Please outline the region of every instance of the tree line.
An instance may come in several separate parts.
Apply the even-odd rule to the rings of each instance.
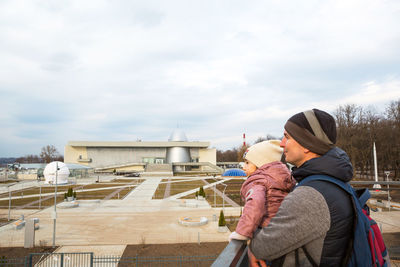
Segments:
[[[386,177],[383,171],[391,171],[390,178],[394,180],[400,180],[400,100],[392,101],[386,106],[384,113],[379,113],[372,107],[366,107],[353,104],[341,105],[331,114],[335,117],[337,126],[337,145],[347,152],[355,170],[355,177],[363,179],[371,179],[374,175],[373,146],[375,141],[379,176]],[[243,154],[246,150],[248,146],[241,145],[224,151],[217,149],[217,162],[239,162],[243,161]],[[265,137],[259,137],[254,143],[272,139],[280,139],[283,137],[276,137],[268,135]]]
[[[352,104],[339,106],[334,113],[337,124],[337,145],[346,151],[350,158],[357,175],[359,178],[368,179],[374,176],[373,145],[375,141],[379,176],[385,177],[384,171],[391,171],[390,177],[395,180],[399,180],[400,162],[400,98],[399,100],[390,102],[383,113],[376,112],[373,108],[359,106]]]
[[[31,154],[16,158],[5,158],[3,163],[5,164],[8,163],[12,163],[16,162],[23,163],[49,163],[53,161],[64,161],[64,157],[59,153],[55,146],[51,145],[48,145],[41,148],[41,151],[39,155],[35,155]]]

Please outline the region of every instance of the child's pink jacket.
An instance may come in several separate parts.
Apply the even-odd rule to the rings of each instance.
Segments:
[[[243,184],[240,192],[242,200],[245,201],[243,212],[235,231],[239,234],[252,239],[254,232],[258,226],[263,227],[267,225],[271,219],[277,212],[281,203],[286,195],[290,192],[295,185],[295,181],[291,176],[291,174],[288,169],[283,163],[276,161],[264,165],[259,168],[251,175],[247,179]]]

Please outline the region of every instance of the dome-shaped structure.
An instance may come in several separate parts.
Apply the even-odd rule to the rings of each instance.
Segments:
[[[169,141],[170,141],[187,142],[188,140],[185,134],[181,129],[178,128],[174,130],[171,134],[168,140]]]
[[[56,171],[58,167],[57,176],[57,184],[64,184],[69,183],[67,179],[70,173],[70,172],[66,164],[62,162],[58,161],[54,161],[54,162],[49,163],[45,168],[43,172],[45,179],[45,183],[50,184],[56,184]]]
[[[190,162],[191,160],[190,151],[188,147],[174,146],[175,147],[171,147],[167,148],[166,159],[167,163],[181,163]],[[188,140],[185,134],[181,129],[178,128],[173,131],[168,140],[170,142],[187,142]]]
[[[239,169],[230,169],[226,171],[222,174],[222,176],[226,176],[241,177],[245,177],[247,176],[245,172],[243,170]]]

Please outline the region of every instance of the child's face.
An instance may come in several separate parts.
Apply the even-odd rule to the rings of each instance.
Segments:
[[[252,163],[246,160],[245,160],[244,164],[243,169],[245,172],[247,176],[249,176],[256,171],[257,167]]]

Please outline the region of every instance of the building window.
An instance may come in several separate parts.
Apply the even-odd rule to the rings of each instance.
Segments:
[[[143,158],[142,159],[143,163],[146,163],[153,164],[155,159],[152,157],[145,157]]]
[[[145,157],[143,158],[142,159],[143,163],[156,164],[164,164],[165,160],[164,158],[159,158],[149,157]]]
[[[164,158],[156,158],[155,161],[156,164],[164,164]]]

